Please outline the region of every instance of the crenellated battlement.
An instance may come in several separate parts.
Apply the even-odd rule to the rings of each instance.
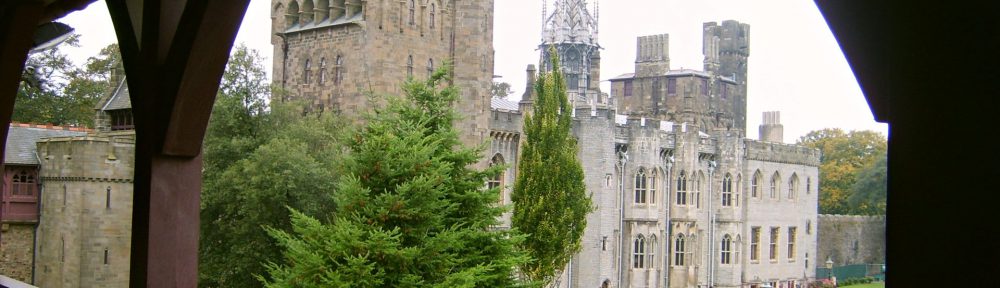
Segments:
[[[814,166],[820,166],[821,152],[820,150],[797,145],[759,141],[750,139],[745,139],[747,160],[755,160],[773,162]]]

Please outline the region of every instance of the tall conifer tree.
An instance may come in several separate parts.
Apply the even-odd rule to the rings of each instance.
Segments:
[[[495,229],[504,208],[498,205],[497,189],[486,189],[484,182],[501,171],[499,166],[484,171],[470,168],[482,158],[477,150],[463,147],[453,126],[456,116],[452,108],[458,92],[455,87],[437,88],[441,83],[448,83],[448,70],[441,69],[425,82],[410,81],[404,87],[407,99],[389,99],[387,108],[377,109],[368,119],[367,124],[351,136],[347,146],[349,151],[342,164],[345,174],[337,182],[334,200],[336,208],[328,224],[301,213],[293,212],[293,233],[275,229],[268,230],[284,249],[284,263],[266,265],[271,279],[260,278],[269,287],[514,287],[520,286],[513,270],[528,259],[517,249],[518,242],[523,239],[516,231]]]
[[[558,63],[558,56],[553,56],[551,62],[553,73],[540,73],[534,87],[537,97],[531,114],[526,113],[524,119],[525,142],[522,148],[519,170],[511,198],[514,203],[512,222],[513,227],[528,235],[522,246],[534,260],[519,268],[528,279],[548,285],[560,274],[573,255],[580,251],[582,238],[586,224],[586,215],[594,210],[590,198],[586,193],[582,167],[577,155],[579,145],[570,134],[572,121],[572,108],[567,97],[566,88]],[[551,55],[556,55],[555,49],[551,49]]]

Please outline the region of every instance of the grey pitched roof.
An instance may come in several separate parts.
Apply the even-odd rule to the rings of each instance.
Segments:
[[[36,142],[43,138],[77,136],[83,136],[87,134],[86,130],[79,128],[62,127],[12,123],[9,127],[5,148],[4,163],[9,164],[32,165],[40,165],[35,155],[36,147]]]
[[[499,110],[518,111],[519,107],[517,103],[503,99],[494,97],[491,100],[491,108],[495,110]]]
[[[128,87],[126,80],[122,80],[118,85],[107,102],[99,104],[100,105],[99,110],[106,111],[127,109],[131,109],[130,95]]]

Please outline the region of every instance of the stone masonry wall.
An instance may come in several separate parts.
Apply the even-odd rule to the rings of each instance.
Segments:
[[[874,264],[885,263],[886,242],[885,237],[885,218],[881,216],[828,215],[820,215],[818,221],[819,239],[818,256],[817,260],[821,263],[825,262],[828,258],[833,261],[835,267],[856,264]]]
[[[2,228],[3,245],[0,248],[0,257],[2,257],[2,261],[0,261],[0,275],[4,275],[18,280],[23,282],[30,283],[32,276],[32,265],[34,249],[34,223],[3,223]]]

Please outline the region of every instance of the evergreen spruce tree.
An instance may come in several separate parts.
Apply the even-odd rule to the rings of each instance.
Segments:
[[[522,244],[534,261],[520,267],[521,272],[531,280],[548,285],[560,274],[573,255],[580,251],[582,238],[586,224],[586,215],[594,210],[590,198],[586,193],[582,168],[578,157],[576,140],[570,135],[572,108],[568,101],[565,85],[558,64],[558,55],[551,58],[552,72],[539,75],[535,85],[536,97],[532,114],[526,114],[524,118],[524,130],[527,138],[522,148],[519,170],[511,197],[514,204],[512,226],[528,236]],[[556,55],[555,50],[550,48],[552,55]]]
[[[347,173],[338,179],[334,196],[335,209],[329,221],[321,221],[293,210],[291,234],[275,228],[268,231],[284,249],[284,264],[267,264],[270,279],[257,276],[268,287],[519,287],[514,270],[528,258],[516,249],[522,238],[516,231],[495,229],[504,208],[497,204],[498,196],[496,189],[486,189],[484,183],[487,178],[500,172],[501,166],[482,171],[469,168],[480,160],[480,151],[463,147],[452,125],[457,116],[452,109],[458,91],[454,87],[436,88],[449,81],[447,68],[436,71],[428,81],[409,81],[404,85],[405,99],[389,99],[386,108],[379,108],[367,118],[367,124],[350,136],[342,171]]]

